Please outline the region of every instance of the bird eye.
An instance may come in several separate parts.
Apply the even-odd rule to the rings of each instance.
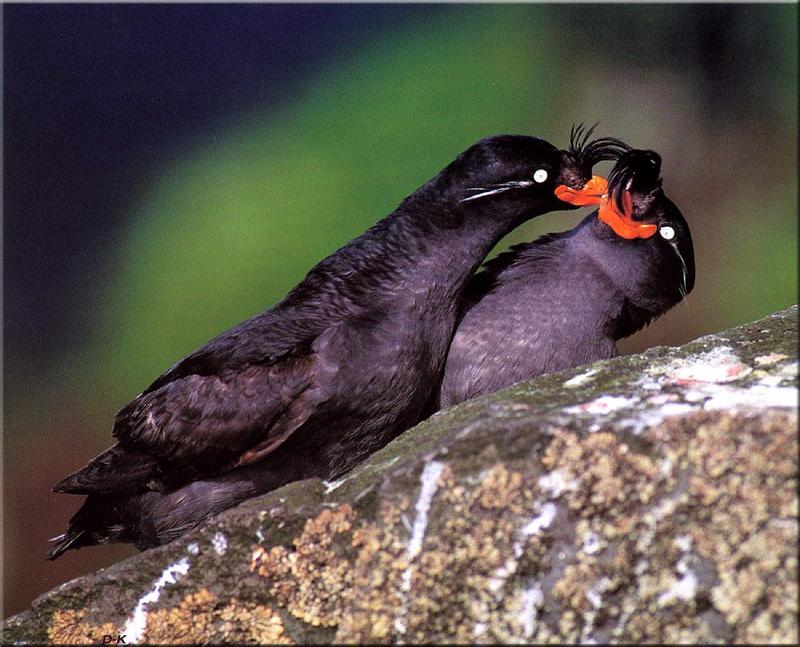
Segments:
[[[662,238],[666,240],[672,240],[675,236],[675,232],[674,228],[668,225],[664,225],[660,227],[659,232]]]
[[[534,181],[538,183],[542,183],[546,181],[548,174],[546,170],[542,169],[535,170],[533,177]]]

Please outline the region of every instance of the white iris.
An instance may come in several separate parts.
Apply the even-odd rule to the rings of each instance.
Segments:
[[[538,183],[543,183],[547,179],[548,175],[547,171],[543,169],[538,169],[533,176],[534,181]]]
[[[661,226],[659,232],[662,238],[666,240],[672,240],[675,236],[675,231],[673,227],[666,225]]]

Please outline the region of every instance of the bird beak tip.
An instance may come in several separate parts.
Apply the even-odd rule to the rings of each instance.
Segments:
[[[556,187],[554,194],[556,198],[560,200],[576,206],[583,206],[600,204],[607,190],[608,186],[607,179],[601,176],[595,175],[587,181],[581,189],[575,189],[563,184]]]

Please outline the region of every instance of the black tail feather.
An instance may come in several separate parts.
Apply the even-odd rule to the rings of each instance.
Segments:
[[[51,539],[54,545],[47,554],[47,560],[54,560],[66,551],[71,549],[76,550],[82,547],[117,542],[126,540],[127,525],[123,521],[125,513],[125,503],[128,499],[127,495],[90,495],[85,500],[82,505],[72,517],[66,532]]]
[[[87,533],[86,529],[77,527],[71,524],[67,532],[50,540],[56,542],[54,546],[47,552],[46,559],[51,561],[57,558],[66,551],[70,549],[78,549],[85,545],[92,545],[87,539]]]
[[[117,444],[94,458],[85,466],[53,486],[53,491],[62,493],[83,494],[103,494],[145,489],[149,480],[155,476],[157,465],[153,458],[146,454],[122,448]]]

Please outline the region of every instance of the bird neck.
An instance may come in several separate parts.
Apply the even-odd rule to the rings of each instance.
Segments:
[[[524,219],[510,214],[517,212],[491,205],[481,211],[475,208],[465,209],[459,202],[460,192],[440,187],[433,180],[402,202],[394,212],[374,225],[363,234],[315,266],[301,283],[282,302],[281,307],[293,307],[309,301],[324,301],[330,304],[332,312],[347,312],[373,308],[381,301],[391,302],[394,309],[402,309],[412,302],[416,304],[433,303],[455,312],[468,279],[491,249],[503,236]]]
[[[393,256],[397,263],[397,278],[402,285],[426,286],[426,289],[441,293],[441,297],[455,298],[461,294],[468,279],[499,240],[525,219],[516,215],[519,211],[492,205],[480,210],[472,208],[466,209],[454,201],[431,200],[421,205],[416,204],[408,210],[405,202],[395,214],[392,222],[393,234],[387,245],[399,244],[403,251]]]
[[[603,339],[619,340],[640,329],[668,308],[659,297],[649,293],[659,291],[650,282],[652,273],[642,269],[642,255],[629,246],[620,245],[597,226],[609,229],[592,214],[571,231],[544,236],[532,243],[520,245],[490,261],[484,271],[476,275],[469,283],[465,300],[467,310],[484,300],[502,302],[505,308],[513,308],[522,322],[547,338],[555,338],[562,333],[566,323],[572,345],[588,344]]]
[[[587,254],[584,240],[585,232],[581,225],[571,231],[546,235],[532,243],[520,245],[499,256],[487,265],[488,272],[474,280],[479,292],[494,292],[501,289],[509,296],[518,295],[520,304],[530,311],[529,320],[543,327],[562,328],[567,320],[570,333],[579,337],[587,337],[599,333],[605,334],[609,329],[624,298],[617,285],[595,264],[592,256]]]
[[[668,279],[659,270],[657,260],[658,256],[651,247],[652,242],[643,240],[624,240],[614,234],[609,227],[600,221],[592,214],[581,224],[579,233],[574,238],[573,247],[586,263],[592,263],[606,279],[611,293],[605,296],[612,305],[607,326],[615,340],[624,338],[643,328],[678,302],[672,293],[678,291],[668,284]]]

